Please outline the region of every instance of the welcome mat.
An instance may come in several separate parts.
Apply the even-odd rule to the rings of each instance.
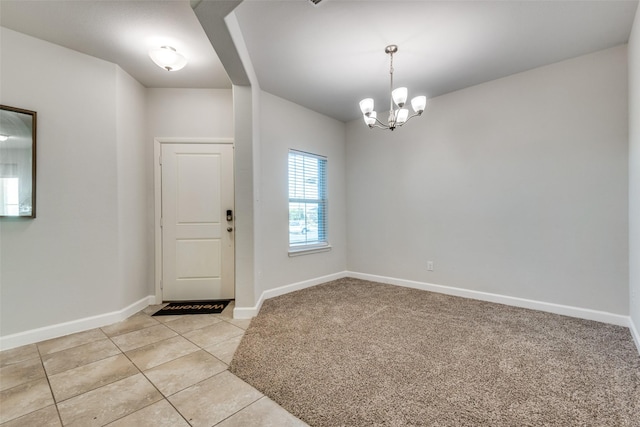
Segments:
[[[221,313],[225,308],[229,304],[230,300],[208,300],[204,301],[188,301],[172,302],[153,314],[153,316],[172,315],[199,314],[210,314]]]

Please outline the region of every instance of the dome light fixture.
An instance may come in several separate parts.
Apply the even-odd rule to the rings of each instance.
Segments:
[[[393,90],[393,56],[398,50],[397,45],[390,45],[385,48],[385,53],[390,54],[390,107],[388,123],[384,123],[378,120],[376,111],[374,111],[374,102],[373,98],[368,98],[364,99],[359,103],[365,123],[371,128],[375,127],[383,129],[388,129],[392,131],[397,127],[404,125],[409,119],[422,114],[426,107],[426,96],[416,96],[410,101],[415,114],[409,115],[409,110],[404,108],[408,94],[407,87],[400,87]],[[394,110],[394,103],[398,108]]]
[[[176,71],[182,69],[187,64],[187,60],[183,55],[176,51],[176,49],[170,46],[161,46],[160,48],[152,50],[148,53],[150,57],[156,65],[168,71]]]

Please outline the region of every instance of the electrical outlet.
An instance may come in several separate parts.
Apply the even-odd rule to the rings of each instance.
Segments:
[[[434,266],[433,261],[427,261],[427,270],[430,271],[434,271]]]

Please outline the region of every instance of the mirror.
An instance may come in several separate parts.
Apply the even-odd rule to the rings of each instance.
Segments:
[[[18,217],[35,218],[36,150],[36,112],[8,106],[0,105],[0,217]]]

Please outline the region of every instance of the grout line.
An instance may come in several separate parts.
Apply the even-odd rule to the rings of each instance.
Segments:
[[[124,351],[122,353],[138,371],[138,373],[142,375],[156,390],[163,399],[153,402],[148,405],[141,408],[133,412],[126,414],[119,418],[111,421],[110,420],[109,424],[126,417],[135,413],[164,400],[171,404],[161,391],[158,388],[145,374],[133,361]],[[160,341],[166,341],[162,340]],[[169,339],[171,338],[166,338]]]
[[[60,412],[58,407],[58,403],[50,382],[49,375],[46,370],[44,364],[40,350],[36,342],[36,348],[40,361],[51,395],[53,401],[53,405],[56,411],[61,426],[64,426]],[[36,411],[33,411],[29,413],[30,414]]]
[[[49,341],[57,340],[66,337],[73,335],[85,333],[96,330],[103,334],[104,337],[89,341],[76,345],[69,347],[64,348],[50,353],[45,354],[44,356],[48,356],[53,355],[60,352],[76,348],[85,345],[99,341],[105,338],[109,338],[102,330],[101,328],[94,328],[88,330],[77,332],[60,337],[50,339],[34,343],[38,349],[38,353],[41,357],[41,360],[43,355],[41,354],[39,344]]]
[[[268,396],[261,393],[262,395],[261,397],[243,407],[227,417],[212,426],[213,427],[214,427],[220,424],[239,413],[240,412],[246,409],[250,406],[263,399]]]
[[[119,353],[111,355],[59,372],[50,375],[47,371],[44,365],[43,355],[38,344],[43,342],[35,343],[37,354],[33,359],[38,357],[47,382],[52,399],[60,424],[64,426],[59,408],[59,404],[68,400],[109,385],[121,380],[140,374],[153,386],[162,398],[159,400],[116,419],[109,421],[111,423],[126,417],[146,408],[163,400],[167,402],[190,426],[191,424],[184,414],[181,413],[172,403],[168,398],[198,384],[211,379],[225,372],[235,375],[229,371],[229,364],[208,351],[204,348],[186,337],[181,333],[173,329],[166,324],[172,321],[162,322],[157,321],[157,325],[143,327],[119,334],[110,336],[103,331],[102,327],[94,328],[102,333],[102,338],[66,348],[44,355],[48,356],[105,339],[112,343]],[[112,339],[121,336],[130,333],[144,330],[158,325],[162,325],[174,332],[179,336],[196,346],[200,350],[204,352],[226,366],[226,369],[211,376],[188,386],[169,395],[165,396],[151,380],[147,376],[143,370],[135,364],[129,355]],[[129,376],[111,382],[107,384],[103,384],[98,387],[60,401],[58,402],[51,386],[50,376],[60,374],[68,371],[74,369],[104,360],[110,357],[114,357],[122,355],[135,367],[137,372]],[[244,336],[246,329],[232,323],[233,317],[229,318],[221,313],[215,313],[214,317],[231,325],[241,330],[242,333],[225,339],[216,344],[221,344],[236,338]],[[259,398],[246,405],[223,420],[219,421],[216,425],[220,423],[257,402],[267,396],[261,393]],[[174,338],[174,336],[127,351],[132,351],[152,345]],[[215,322],[215,323],[198,328],[185,332],[186,333],[205,328],[221,322]],[[21,416],[26,416],[49,406],[44,406]],[[168,363],[191,354],[190,353],[163,363]],[[153,317],[142,310],[136,314],[142,313],[149,317]]]

